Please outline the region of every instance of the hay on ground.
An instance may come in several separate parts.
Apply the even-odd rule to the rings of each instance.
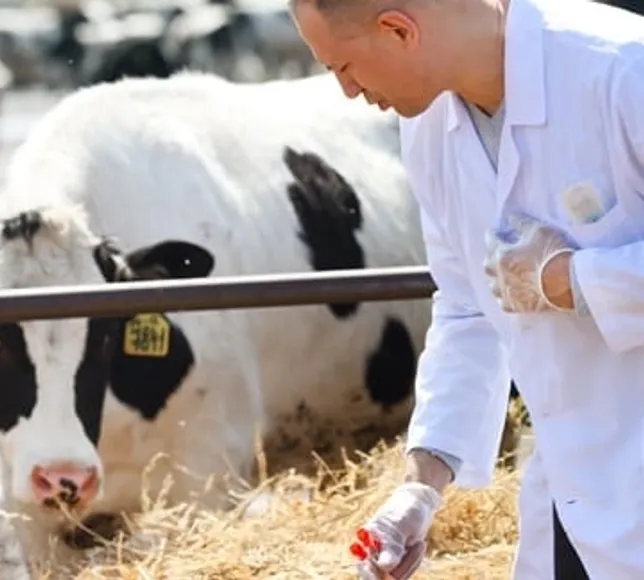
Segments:
[[[62,577],[86,580],[192,579],[197,580],[298,579],[356,579],[354,563],[348,551],[356,530],[378,507],[400,481],[402,470],[401,443],[391,446],[381,445],[360,461],[347,461],[344,469],[332,471],[318,460],[317,477],[306,477],[292,470],[264,480],[258,488],[248,492],[234,512],[214,513],[194,505],[164,506],[162,497],[134,521],[134,535],[93,551],[81,570],[65,571]],[[519,474],[498,470],[493,485],[484,490],[468,491],[448,489],[445,507],[438,514],[430,535],[430,547],[434,555],[415,577],[451,580],[504,579],[508,577],[517,535],[516,508]],[[271,499],[262,515],[249,515],[248,506],[263,494],[270,494]],[[43,580],[58,577],[57,573],[42,576]]]

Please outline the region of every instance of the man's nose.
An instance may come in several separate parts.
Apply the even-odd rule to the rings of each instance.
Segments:
[[[362,94],[363,90],[356,82],[342,74],[336,73],[336,77],[344,93],[348,98],[352,99],[357,97]]]

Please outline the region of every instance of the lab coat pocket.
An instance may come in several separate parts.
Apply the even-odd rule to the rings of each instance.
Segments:
[[[644,226],[639,236],[635,223],[631,218],[622,204],[617,203],[597,220],[590,223],[568,225],[568,234],[580,248],[595,247],[614,247],[635,241],[644,234]]]

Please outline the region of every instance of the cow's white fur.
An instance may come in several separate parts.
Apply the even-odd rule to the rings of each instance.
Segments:
[[[299,225],[285,191],[291,177],[281,158],[284,146],[315,152],[340,171],[357,190],[365,222],[358,237],[365,250],[368,268],[422,264],[425,258],[415,206],[398,155],[395,119],[358,102],[346,100],[331,75],[239,86],[212,76],[184,73],[167,80],[138,79],[84,89],[65,99],[45,116],[14,156],[0,200],[0,219],[34,207],[54,207],[48,230],[37,237],[32,255],[21,242],[4,242],[0,247],[0,288],[100,282],[100,275],[87,248],[101,234],[116,236],[125,252],[170,238],[188,240],[210,248],[216,259],[215,276],[310,271],[306,249],[296,235]],[[106,477],[102,498],[93,505],[95,512],[138,508],[141,470],[159,450],[191,472],[203,475],[229,467],[247,478],[254,458],[253,440],[256,426],[271,432],[283,427],[302,401],[313,415],[301,423],[291,421],[289,435],[298,439],[335,423],[351,431],[374,424],[399,423],[409,414],[411,400],[386,416],[369,399],[363,388],[365,361],[380,339],[385,317],[391,313],[405,322],[419,351],[429,320],[428,302],[414,301],[363,303],[355,317],[338,322],[324,305],[261,310],[175,313],[169,316],[180,321],[199,362],[161,416],[149,425],[108,395],[99,450]],[[8,468],[6,495],[26,500],[28,472],[33,461],[75,458],[95,463],[97,459],[73,412],[71,375],[81,356],[86,327],[76,320],[30,322],[23,324],[30,352],[38,367],[38,404],[32,417],[2,439],[2,452]],[[179,474],[170,499],[184,500],[196,485],[192,477]],[[32,549],[41,549],[42,538],[35,540],[35,529],[51,529],[57,522],[34,511],[41,527],[31,530]],[[203,498],[212,505],[221,505],[222,495],[216,488]],[[163,472],[152,478],[151,490],[161,489]]]

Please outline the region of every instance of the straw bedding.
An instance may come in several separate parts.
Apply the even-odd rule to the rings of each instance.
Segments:
[[[144,579],[245,580],[250,578],[295,580],[304,579],[356,579],[353,562],[348,550],[355,531],[386,498],[400,480],[402,469],[401,441],[378,445],[369,453],[345,458],[344,466],[331,470],[319,457],[314,457],[313,473],[308,475],[293,469],[268,477],[265,463],[260,462],[260,485],[239,497],[238,509],[227,513],[214,513],[194,505],[165,506],[163,495],[156,498],[145,497],[145,511],[130,522],[132,535],[123,537],[91,552],[79,569],[41,573],[40,578],[50,580],[56,578],[134,580]],[[438,515],[430,535],[430,546],[433,556],[415,577],[450,580],[507,579],[517,536],[516,508],[519,474],[499,468],[493,485],[484,490],[468,491],[448,489],[445,506]]]

